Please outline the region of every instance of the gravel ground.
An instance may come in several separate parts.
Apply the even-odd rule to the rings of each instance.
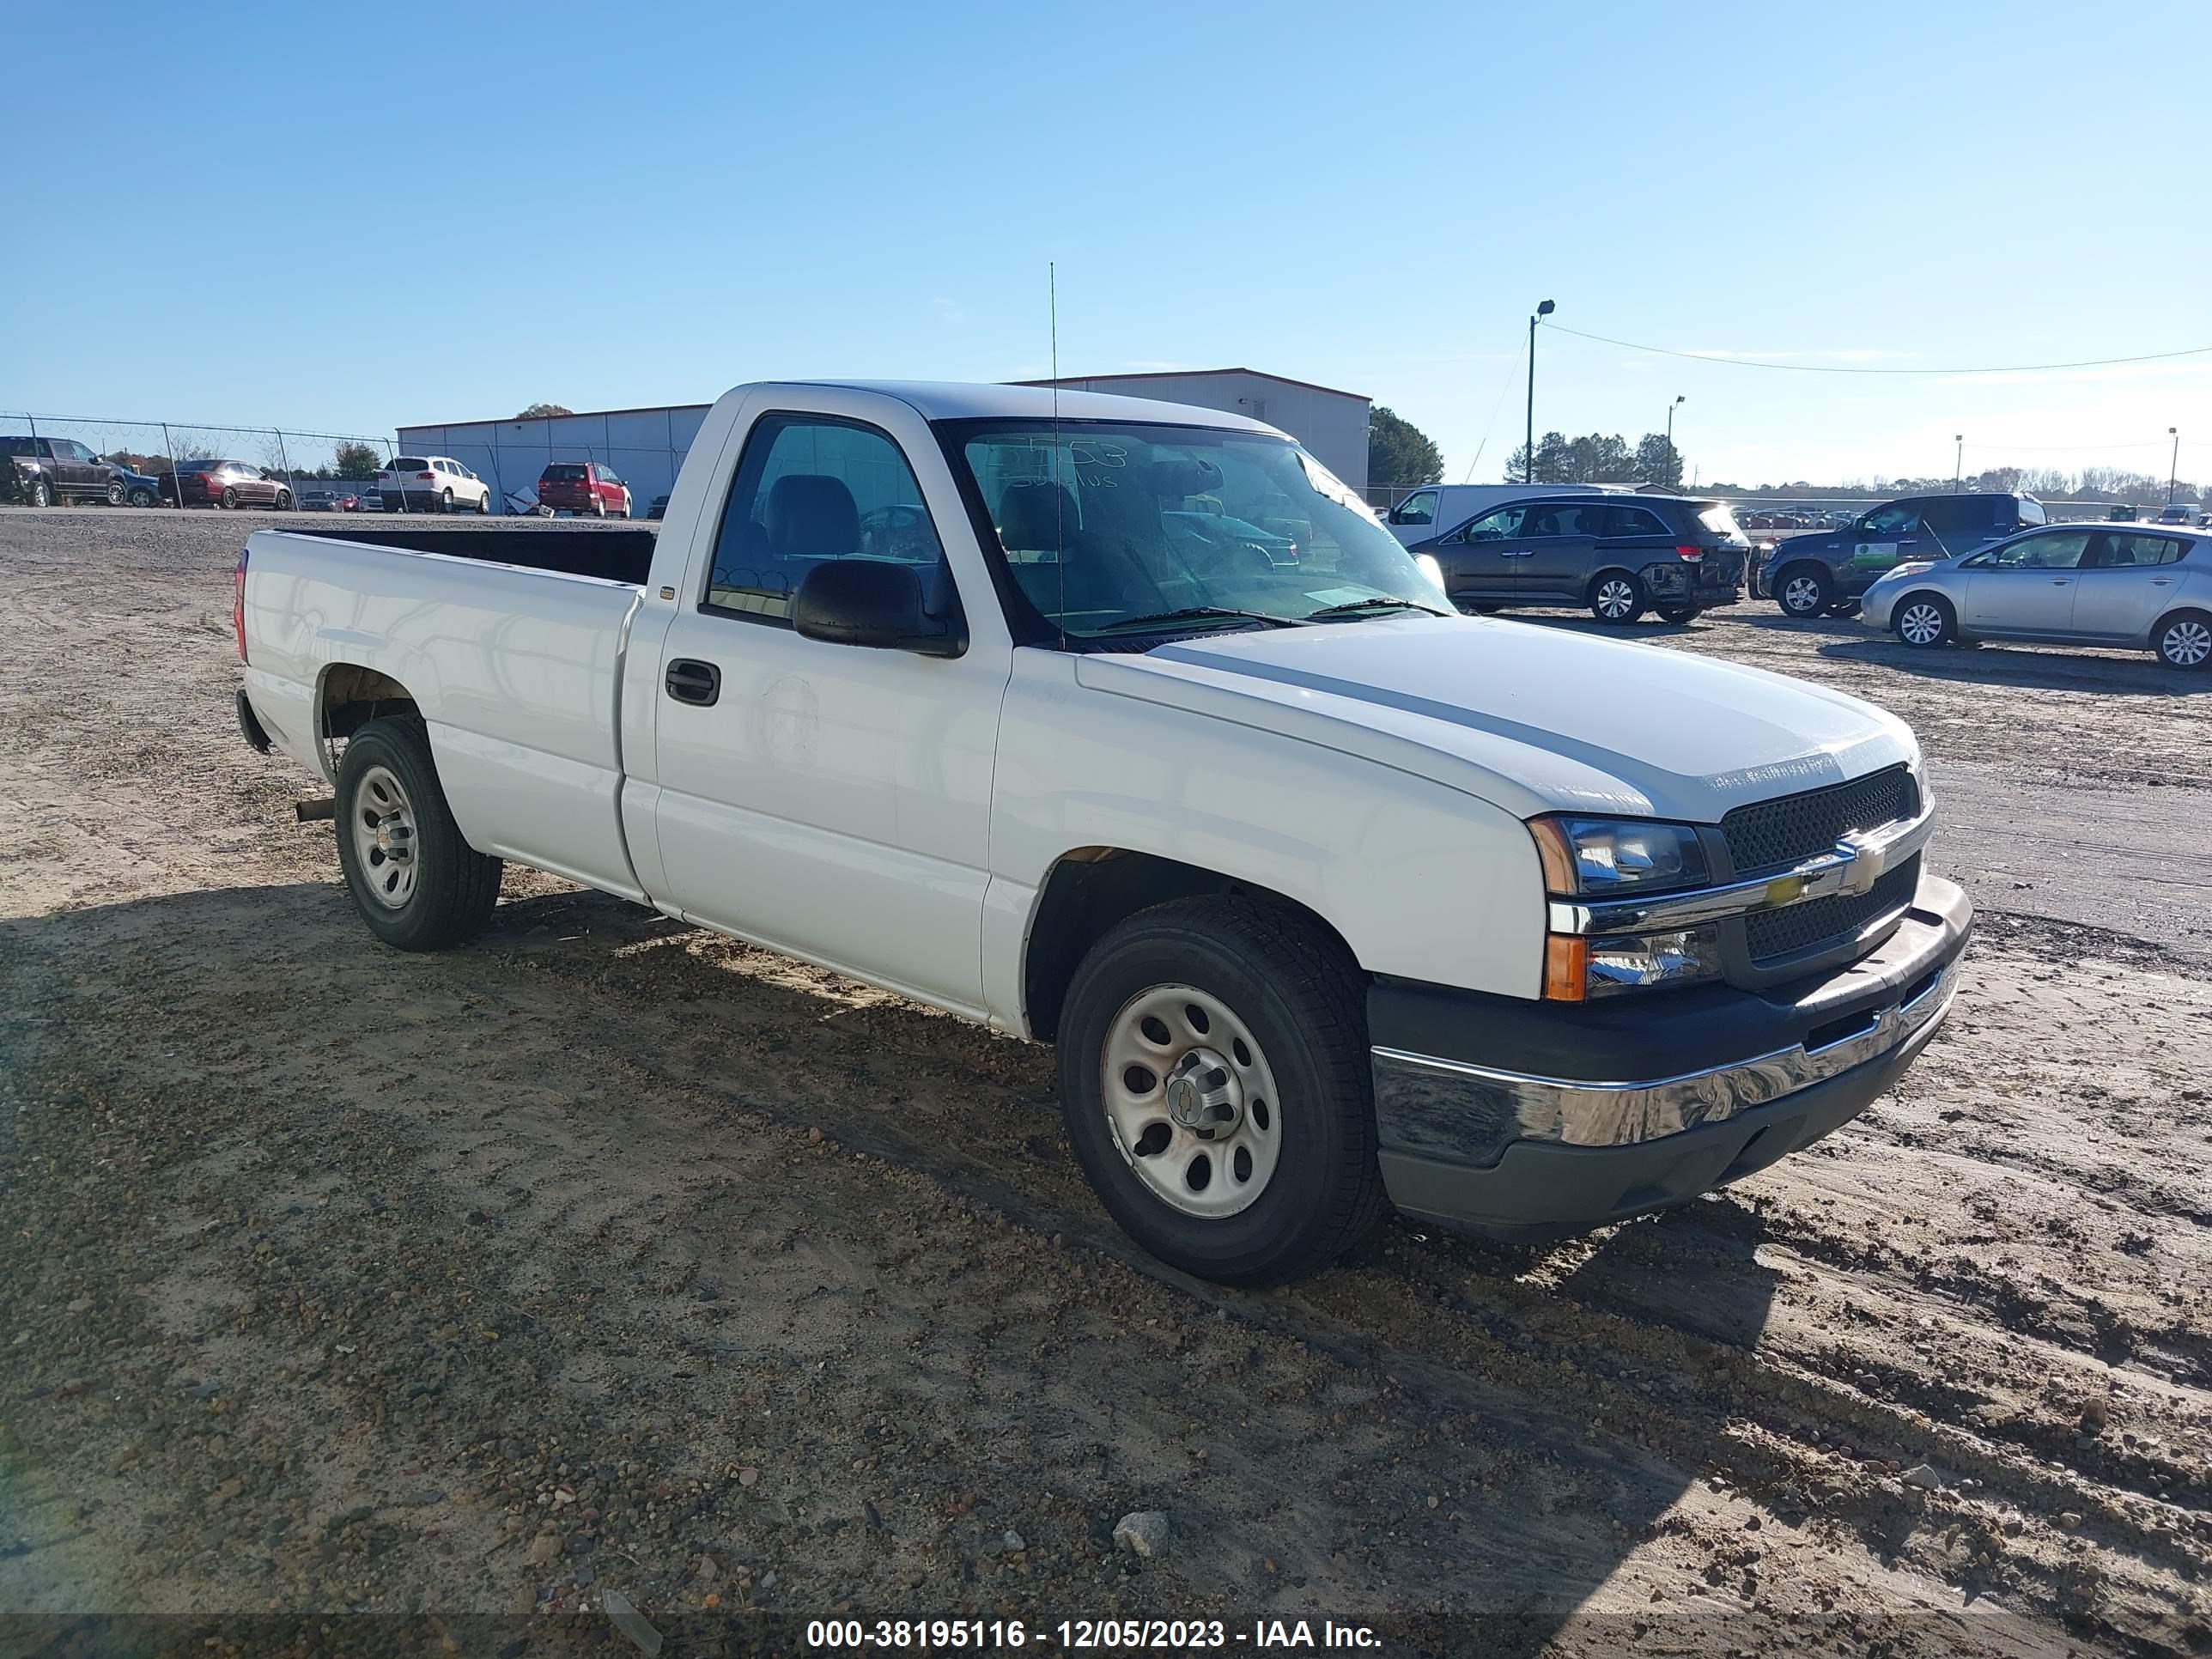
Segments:
[[[1948,811],[2075,847],[2014,874],[1949,849],[1987,923],[1953,1020],[1896,1093],[1809,1152],[1688,1208],[1541,1250],[1482,1247],[1394,1224],[1337,1271],[1265,1294],[1192,1284],[1133,1254],[1082,1188],[1056,1121],[1048,1055],[864,988],[520,871],[480,945],[427,959],[374,947],[339,887],[328,827],[290,822],[311,781],[242,746],[232,722],[229,568],[251,514],[0,511],[0,1651],[627,1652],[601,1598],[624,1595],[683,1652],[801,1650],[805,1619],[830,1615],[1020,1618],[1030,1631],[1107,1614],[1225,1620],[1231,1648],[1262,1619],[1373,1625],[1398,1654],[2203,1652],[2212,1647],[2212,975],[2200,934],[2100,896],[2117,862],[2133,902],[2212,805],[2212,700],[2130,659],[1993,649],[1922,661],[1847,624],[1784,627],[1767,606],[1643,635],[1848,686],[1912,720],[1934,755]],[[1115,1522],[1140,1509],[1170,1515],[1167,1555],[1116,1549]]]

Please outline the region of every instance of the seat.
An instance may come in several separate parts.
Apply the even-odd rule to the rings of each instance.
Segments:
[[[1009,565],[1030,600],[1048,617],[1077,612],[1146,613],[1165,607],[1158,586],[1139,560],[1115,538],[1088,533],[1081,528],[1075,497],[1066,487],[1047,482],[1019,482],[1008,485],[1000,498],[998,520],[1000,539],[1008,552],[1046,553],[1049,558],[1012,561]]]
[[[1081,528],[1073,494],[1064,486],[1040,482],[1018,482],[1006,486],[999,502],[999,529],[1001,540],[1009,551],[1051,551],[1056,554]]]
[[[859,514],[854,499],[843,480],[830,475],[789,474],[776,479],[769,489],[763,520],[769,556],[776,559],[815,561],[850,557],[858,551],[860,542]]]

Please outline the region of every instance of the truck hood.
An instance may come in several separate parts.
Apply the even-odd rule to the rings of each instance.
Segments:
[[[1558,810],[1713,822],[1735,805],[1832,784],[1917,757],[1917,742],[1901,720],[1869,702],[1805,682],[1687,653],[1524,623],[1438,617],[1218,635],[1166,643],[1140,655],[1092,654],[1078,659],[1077,681],[1088,687],[1277,732],[1433,778],[1524,817]]]

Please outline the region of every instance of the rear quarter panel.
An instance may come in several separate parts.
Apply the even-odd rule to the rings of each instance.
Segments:
[[[617,681],[637,590],[628,585],[275,532],[251,538],[246,600],[247,693],[277,745],[327,781],[336,781],[319,731],[329,672],[344,664],[376,670],[404,687],[422,711],[448,803],[470,845],[629,896],[639,896],[618,819],[623,759],[616,719]]]

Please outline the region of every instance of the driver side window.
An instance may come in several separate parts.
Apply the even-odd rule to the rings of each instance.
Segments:
[[[1432,523],[1438,497],[1434,490],[1416,491],[1401,501],[1389,514],[1389,521],[1395,524],[1415,526],[1427,526]]]
[[[1917,527],[1919,521],[1919,510],[1909,503],[1896,503],[1876,509],[1869,514],[1863,524],[1863,533],[1877,536],[1893,536],[1909,533]]]
[[[1474,520],[1459,532],[1458,539],[1470,544],[1515,539],[1521,536],[1528,508],[1521,506],[1510,506],[1495,509]]]
[[[2070,569],[2079,567],[2094,532],[2076,530],[2052,532],[2025,537],[1990,550],[1989,564],[2001,569],[2042,570]]]

